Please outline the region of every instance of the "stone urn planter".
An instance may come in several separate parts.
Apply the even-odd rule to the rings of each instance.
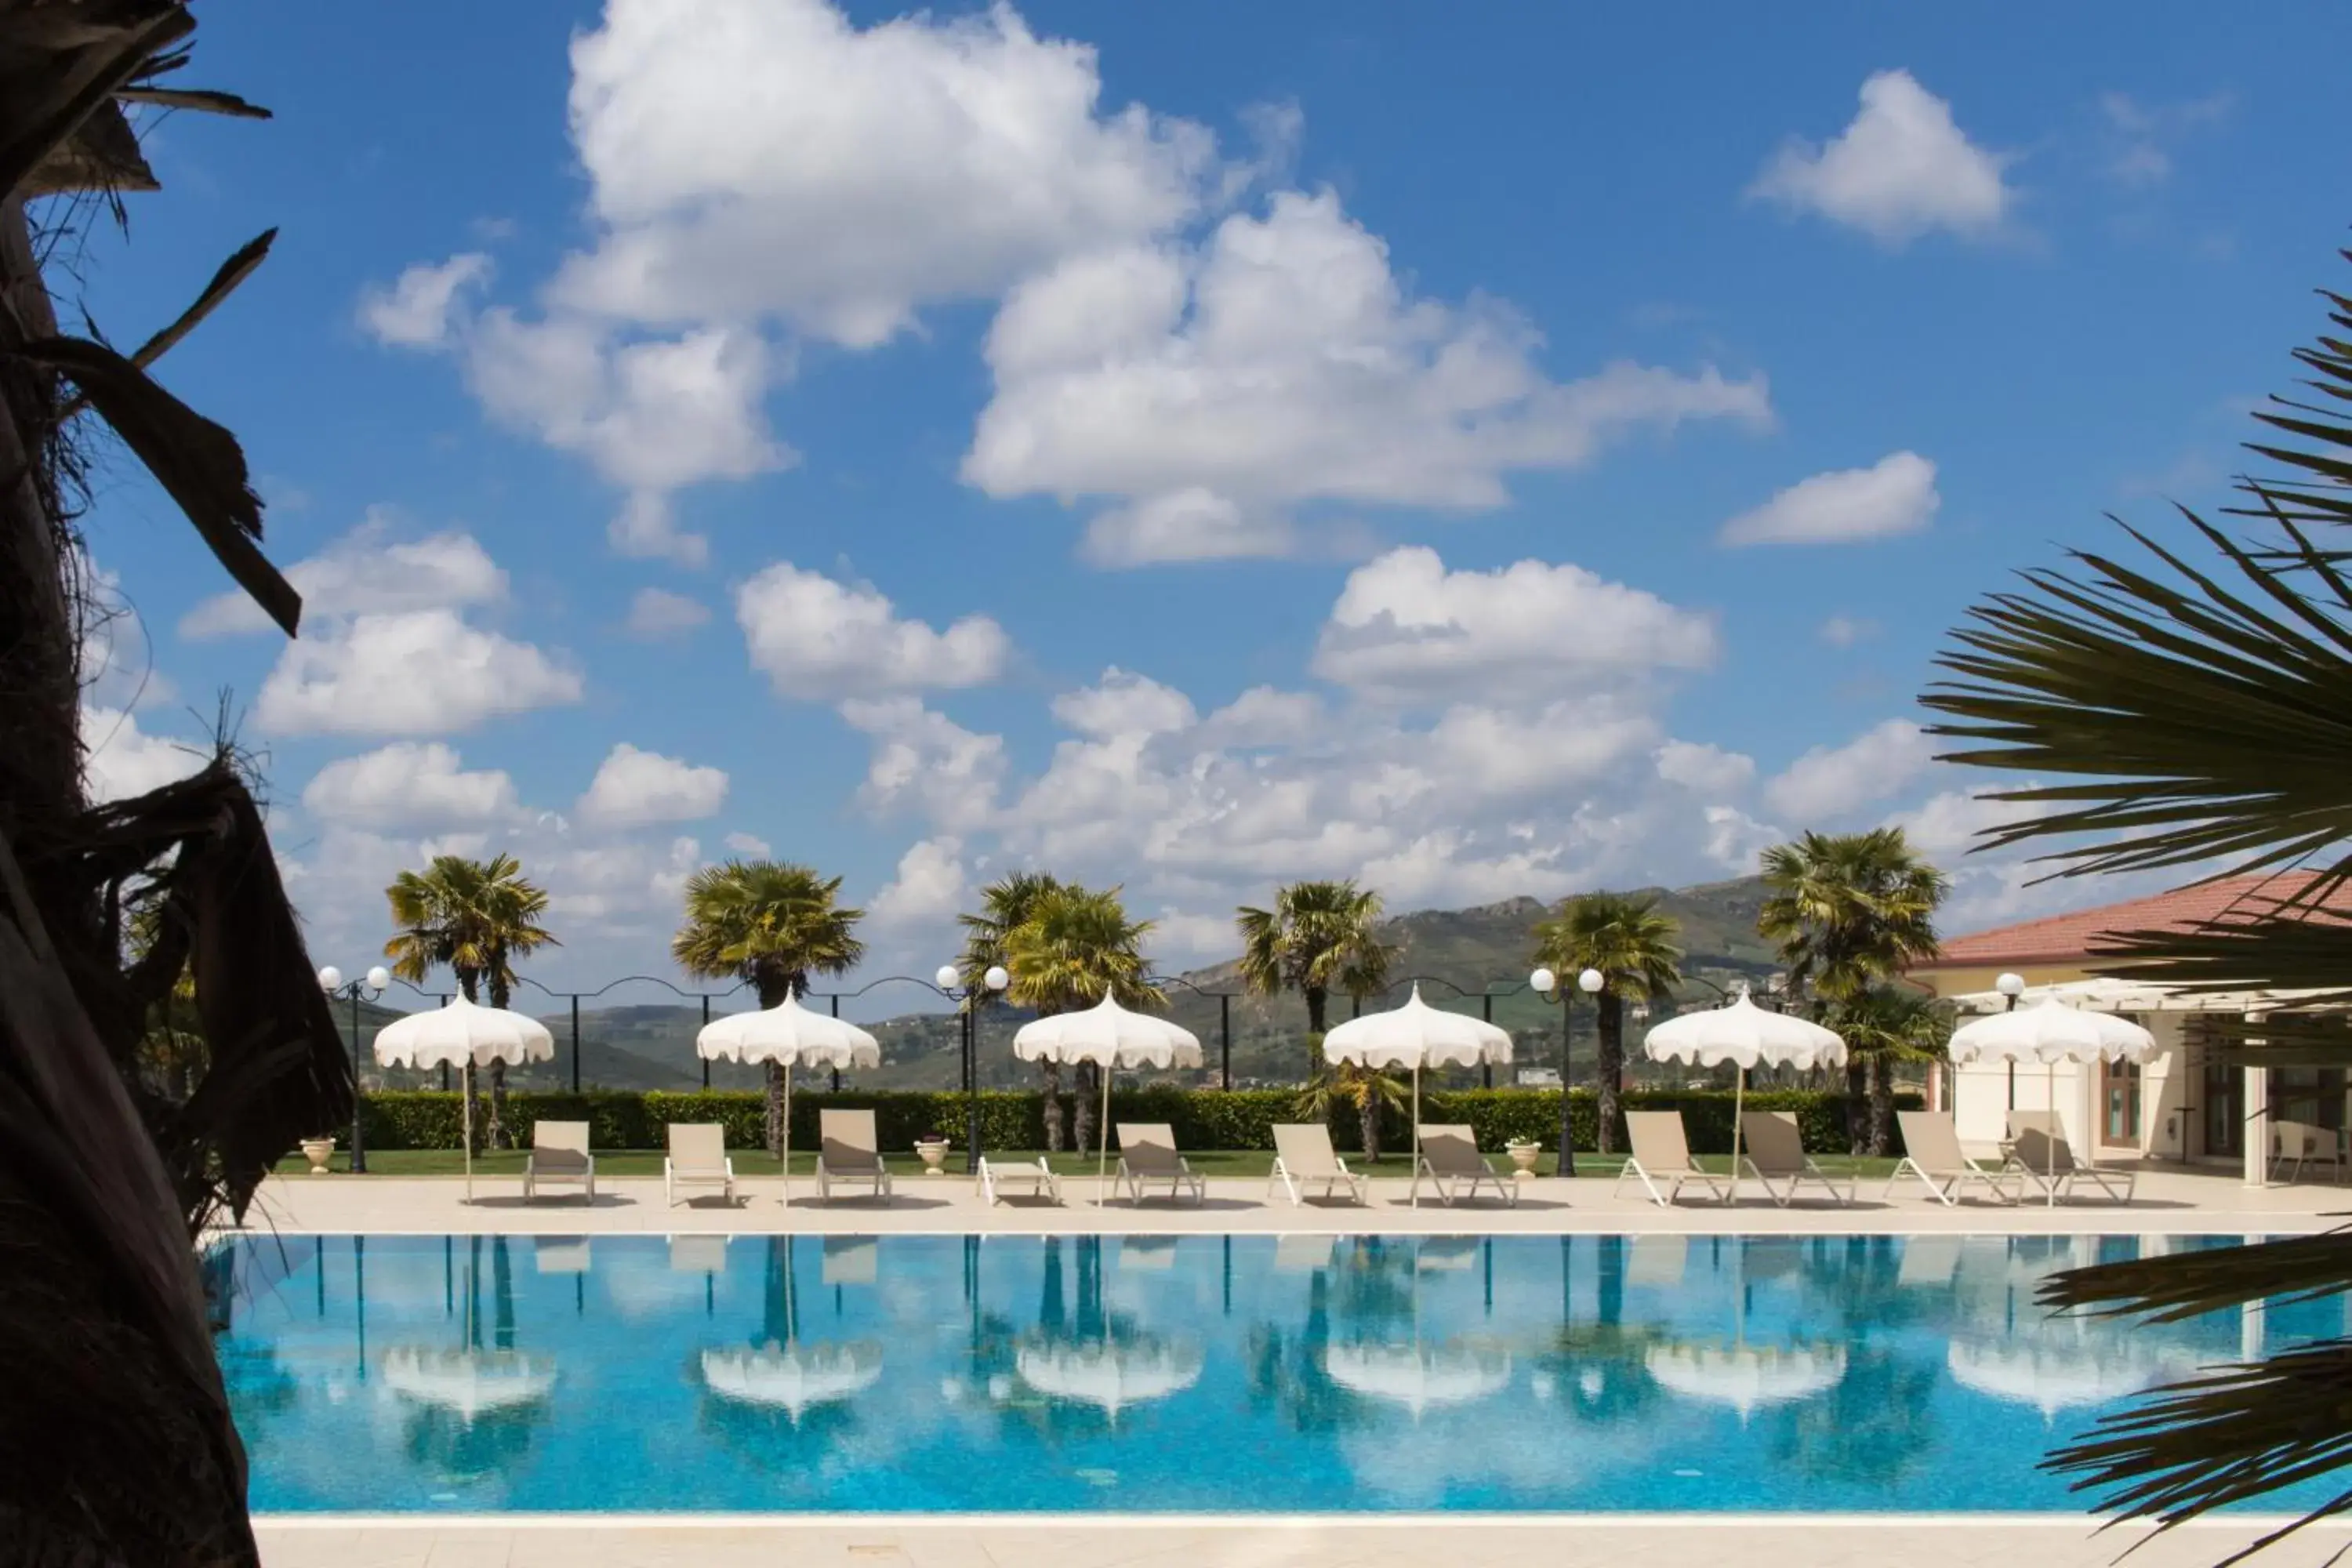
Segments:
[[[1513,1174],[1515,1180],[1523,1182],[1535,1180],[1536,1167],[1540,1150],[1540,1144],[1531,1141],[1513,1141],[1506,1144],[1506,1151],[1514,1166]]]
[[[917,1141],[914,1149],[923,1163],[925,1177],[938,1177],[943,1175],[943,1162],[950,1144],[944,1138],[929,1138]]]
[[[303,1139],[299,1146],[310,1164],[310,1174],[328,1173],[329,1163],[337,1141],[331,1136]]]

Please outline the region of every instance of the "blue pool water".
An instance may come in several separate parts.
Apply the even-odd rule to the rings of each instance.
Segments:
[[[2245,1352],[2345,1332],[2344,1302],[2305,1303],[2153,1329],[2050,1319],[2033,1301],[2035,1280],[2053,1268],[2242,1238],[2032,1237],[609,1237],[241,1238],[211,1258],[228,1321],[217,1342],[261,1510],[2073,1510],[2087,1502],[2034,1467],[2042,1453],[2140,1389]]]

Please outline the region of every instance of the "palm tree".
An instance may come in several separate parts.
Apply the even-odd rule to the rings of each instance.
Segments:
[[[1027,918],[1004,936],[1005,960],[1012,977],[1007,999],[1047,1016],[1097,1004],[1108,991],[1121,1005],[1141,1010],[1166,1006],[1165,994],[1148,983],[1149,966],[1139,949],[1153,922],[1129,921],[1118,888],[1099,891],[1063,883],[1039,894],[1027,911]],[[1100,1068],[1081,1063],[1076,1074],[1075,1142],[1082,1150],[1092,1144]]]
[[[1851,1058],[1864,1064],[1868,1075],[1869,1114],[1866,1144],[1869,1154],[1883,1157],[1890,1153],[1894,1121],[1894,1068],[1899,1064],[1940,1060],[1950,1037],[1953,1022],[1947,1007],[1931,995],[1889,986],[1879,986],[1859,997],[1833,1005],[1829,1016],[1831,1026],[1846,1041]]]
[[[1003,877],[982,889],[982,910],[957,917],[967,936],[959,963],[966,992],[965,1009],[976,1007],[981,998],[980,979],[991,966],[1009,965],[1006,943],[1011,933],[1028,921],[1043,898],[1060,889],[1061,884],[1050,874],[1020,870]],[[1056,1059],[1041,1063],[1045,1083],[1044,1132],[1048,1153],[1062,1151],[1065,1130],[1061,1100],[1061,1065]]]
[[[424,872],[402,871],[385,892],[396,930],[383,949],[396,975],[420,984],[436,965],[448,965],[467,1002],[478,1002],[486,982],[491,1006],[508,1007],[515,978],[511,962],[557,942],[538,921],[547,910],[548,894],[522,875],[519,860],[502,852],[486,862],[457,856],[437,856]],[[504,1125],[507,1063],[492,1062],[483,1142],[488,1148],[504,1148],[511,1142]],[[467,1065],[465,1092],[474,1093],[474,1069]]]
[[[1600,891],[1564,900],[1555,916],[1534,926],[1535,961],[1566,978],[1596,969],[1604,978],[1598,997],[1598,1149],[1603,1155],[1616,1152],[1620,1121],[1620,1088],[1624,1066],[1623,1012],[1627,996],[1651,1001],[1665,1001],[1680,980],[1679,921],[1656,909],[1656,900]]]
[[[672,942],[673,958],[687,973],[700,978],[738,978],[754,986],[762,1009],[778,1005],[787,996],[805,990],[810,973],[843,974],[862,961],[865,944],[853,934],[864,910],[836,905],[843,878],[828,879],[803,864],[731,860],[695,871],[686,885],[684,920]],[[782,1156],[783,1070],[773,1061],[767,1064],[765,1139],[771,1153]]]
[[[1933,917],[1949,888],[1948,879],[1916,853],[1900,827],[1883,827],[1861,833],[1831,836],[1808,831],[1798,841],[1768,848],[1762,856],[1762,875],[1771,889],[1759,915],[1759,933],[1778,943],[1792,993],[1811,986],[1818,1018],[1837,1004],[1858,999],[1914,963],[1935,957],[1938,948]],[[1858,1059],[1848,1068],[1848,1121],[1853,1152],[1861,1152],[1867,1071]]]
[[[1358,1117],[1362,1149],[1367,1162],[1376,1162],[1380,1156],[1380,1126],[1384,1109],[1405,1107],[1409,1099],[1407,1086],[1397,1077],[1380,1068],[1355,1062],[1328,1064],[1300,1094],[1296,1113],[1307,1121],[1328,1122],[1336,1109],[1351,1109]]]
[[[2030,570],[2022,587],[1979,605],[1940,663],[1954,675],[1922,698],[1946,719],[1933,730],[1965,747],[1947,760],[2010,771],[2036,782],[1995,795],[2021,808],[1987,842],[2044,846],[2061,875],[2191,866],[2210,875],[2284,870],[2273,895],[2246,900],[2224,923],[2130,934],[2099,967],[2213,989],[2307,988],[2333,994],[2334,1007],[2265,1016],[2251,1046],[2241,1024],[2215,1019],[2238,1060],[2260,1068],[2263,1051],[2290,1049],[2301,1064],[2344,1063],[2352,1053],[2340,1005],[2352,963],[2352,926],[2314,913],[2336,904],[2352,878],[2352,583],[2341,541],[2320,536],[2351,522],[2352,296],[2326,291],[2333,332],[2295,354],[2315,398],[2273,400],[2255,416],[2267,428],[2249,448],[2287,472],[2241,480],[2234,515],[2255,525],[2237,537],[2184,507],[2184,542],[2210,559],[2131,529],[2144,558],[2075,552],[2078,571]],[[2083,1485],[2105,1488],[2122,1517],[2176,1523],[2352,1463],[2352,1415],[2341,1394],[2352,1374],[2352,1341],[2338,1338],[2284,1350],[2246,1366],[2215,1367],[2112,1416],[2048,1462]],[[2341,1290],[2352,1244],[2336,1233],[2251,1247],[2200,1250],[2053,1274],[2042,1288],[2048,1304],[2176,1321],[2265,1299],[2304,1299]],[[2296,1523],[2352,1507],[2347,1488]]]
[[[1248,991],[1271,997],[1288,988],[1299,991],[1307,1005],[1309,1037],[1307,1074],[1310,1080],[1320,1073],[1319,1042],[1326,1030],[1326,1003],[1334,989],[1360,999],[1385,989],[1396,948],[1379,942],[1376,930],[1383,908],[1379,895],[1345,881],[1301,881],[1278,887],[1272,910],[1245,906],[1237,909],[1236,924],[1244,946],[1239,973]]]

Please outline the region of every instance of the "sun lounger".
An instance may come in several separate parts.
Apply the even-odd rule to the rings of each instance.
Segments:
[[[875,1197],[887,1200],[891,1195],[891,1180],[879,1152],[875,1112],[870,1109],[825,1109],[820,1111],[820,1139],[815,1172],[819,1201],[830,1201],[833,1184],[865,1184]]]
[[[877,1246],[874,1237],[829,1236],[823,1238],[820,1280],[826,1287],[875,1285],[878,1277]]]
[[[1279,1184],[1296,1207],[1304,1203],[1304,1189],[1312,1183],[1323,1183],[1323,1196],[1328,1199],[1344,1184],[1352,1201],[1360,1204],[1366,1200],[1362,1178],[1351,1172],[1333,1150],[1328,1128],[1319,1124],[1276,1124],[1273,1129],[1277,1151],[1270,1176],[1268,1194]]]
[[[586,1198],[593,1202],[595,1194],[593,1159],[589,1148],[590,1124],[583,1121],[537,1121],[532,1126],[532,1147],[529,1153],[523,1179],[523,1196],[527,1202],[535,1200],[541,1188],[551,1184],[583,1187]]]
[[[1852,1205],[1857,1182],[1850,1180],[1844,1192],[1804,1152],[1795,1114],[1785,1111],[1750,1111],[1742,1114],[1743,1163],[1748,1173],[1759,1181],[1775,1205],[1787,1207],[1808,1183],[1819,1185],[1839,1205]]]
[[[1685,1184],[1700,1184],[1720,1201],[1730,1201],[1731,1183],[1696,1166],[1688,1150],[1684,1124],[1679,1111],[1631,1111],[1624,1113],[1632,1152],[1612,1192],[1621,1190],[1625,1179],[1639,1179],[1654,1203],[1669,1207]]]
[[[1337,1239],[1331,1236],[1291,1232],[1279,1235],[1276,1244],[1274,1268],[1278,1273],[1305,1273],[1329,1268]]]
[[[1690,1237],[1642,1233],[1632,1237],[1624,1279],[1627,1287],[1674,1288],[1681,1286],[1687,1264]]]
[[[2049,1121],[2030,1121],[2012,1118],[2012,1136],[2006,1167],[2020,1173],[2048,1201],[2070,1197],[2077,1184],[2088,1184],[2110,1201],[2129,1205],[2137,1184],[2134,1172],[2103,1170],[2078,1161],[2063,1135],[2051,1130]]]
[[[1419,1150],[1407,1201],[1413,1202],[1424,1176],[1430,1181],[1443,1203],[1450,1206],[1459,1197],[1475,1198],[1481,1184],[1492,1185],[1507,1205],[1515,1205],[1518,1195],[1516,1184],[1501,1179],[1476,1147],[1473,1130],[1467,1125],[1423,1125],[1417,1130]]]
[[[1062,1201],[1058,1183],[1043,1156],[1033,1163],[1013,1163],[992,1162],[983,1155],[979,1162],[977,1186],[990,1206],[1000,1203],[1006,1189],[1024,1189],[1032,1196],[1044,1196],[1057,1204]]]
[[[1169,1199],[1173,1202],[1188,1189],[1196,1203],[1205,1203],[1205,1184],[1177,1149],[1171,1124],[1119,1124],[1117,1128],[1120,1154],[1112,1189],[1114,1198],[1124,1184],[1130,1195],[1130,1203],[1140,1204],[1144,1183],[1167,1183]]]
[[[1414,1266],[1417,1272],[1466,1271],[1475,1267],[1486,1244],[1485,1239],[1477,1237],[1422,1237],[1414,1244]]]
[[[681,1200],[681,1194],[690,1198],[695,1189],[718,1189],[729,1203],[735,1201],[735,1180],[731,1159],[726,1154],[722,1125],[671,1123],[667,1125],[668,1153],[665,1161],[665,1197],[673,1207]]]
[[[591,1264],[591,1237],[541,1236],[533,1239],[537,1272],[542,1275],[579,1275],[588,1271]]]
[[[1895,1281],[1898,1289],[1951,1289],[1963,1255],[1966,1238],[1937,1234],[1914,1234],[1901,1238],[1901,1258]]]
[[[2293,1165],[2287,1181],[2299,1181],[2305,1164],[2327,1165],[2332,1180],[2341,1182],[2344,1172],[2339,1139],[2335,1130],[2283,1119],[2272,1121],[2272,1154],[2268,1178],[2276,1181],[2281,1165]]]
[[[1967,1195],[1970,1185],[1981,1185],[1996,1202],[2015,1203],[2018,1198],[2009,1191],[2014,1174],[2000,1168],[1988,1168],[1967,1156],[1960,1144],[1951,1113],[1902,1110],[1897,1115],[1906,1152],[1888,1182],[1887,1195],[1891,1197],[1896,1185],[1908,1174],[1919,1180],[1937,1201],[1953,1207]]]
[[[715,1275],[726,1272],[729,1237],[716,1234],[685,1234],[669,1237],[669,1268],[671,1271],[684,1273],[699,1272]]]
[[[1118,1267],[1123,1270],[1162,1271],[1172,1268],[1179,1239],[1172,1237],[1121,1237],[1117,1257]]]

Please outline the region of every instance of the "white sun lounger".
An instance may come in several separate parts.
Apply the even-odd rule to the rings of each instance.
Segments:
[[[735,1200],[735,1178],[731,1160],[726,1153],[723,1125],[715,1123],[700,1124],[671,1123],[667,1125],[668,1153],[664,1164],[666,1198],[672,1207],[681,1201],[681,1194],[690,1198],[696,1189],[718,1189],[728,1203]]]
[[[1612,1193],[1621,1189],[1627,1179],[1639,1179],[1654,1203],[1671,1207],[1685,1184],[1699,1184],[1720,1201],[1729,1201],[1732,1185],[1724,1178],[1697,1168],[1689,1152],[1680,1111],[1629,1111],[1624,1114],[1632,1150]]]
[[[1804,1152],[1799,1123],[1791,1111],[1745,1111],[1740,1121],[1745,1169],[1764,1186],[1768,1196],[1779,1206],[1787,1207],[1808,1183],[1820,1186],[1841,1206],[1853,1203],[1858,1180],[1849,1182],[1844,1192]]]
[[[1982,1186],[1996,1202],[2015,1203],[2018,1197],[2009,1190],[2013,1181],[2021,1189],[2021,1183],[2007,1171],[1981,1165],[1963,1152],[1951,1113],[1904,1110],[1896,1112],[1906,1152],[1888,1182],[1888,1197],[1906,1174],[1917,1178],[1939,1203],[1955,1207],[1973,1185]]]
[[[583,1121],[537,1121],[532,1126],[532,1147],[529,1153],[523,1179],[523,1198],[534,1202],[541,1186],[568,1185],[583,1188],[585,1197],[593,1203],[595,1195],[594,1162],[589,1147],[590,1123]]]
[[[1424,1176],[1431,1182],[1443,1203],[1450,1206],[1459,1198],[1475,1199],[1481,1184],[1492,1185],[1507,1206],[1515,1206],[1518,1196],[1516,1184],[1500,1178],[1476,1147],[1473,1128],[1465,1124],[1424,1125],[1418,1129],[1418,1152],[1407,1202],[1413,1202]]]
[[[2014,1113],[2007,1169],[2021,1173],[2046,1200],[2070,1198],[2078,1184],[2092,1186],[2109,1201],[2129,1205],[2136,1186],[2136,1173],[2126,1171],[2107,1171],[2078,1161],[2065,1137],[2056,1131],[2046,1114],[2030,1118],[2026,1113]]]
[[[1141,1203],[1144,1183],[1167,1183],[1169,1199],[1172,1202],[1188,1190],[1196,1203],[1205,1203],[1205,1184],[1177,1149],[1171,1124],[1119,1124],[1116,1127],[1121,1154],[1112,1185],[1114,1198],[1124,1184],[1133,1204]]]
[[[830,1201],[832,1185],[837,1183],[867,1185],[875,1197],[887,1200],[891,1196],[891,1179],[879,1152],[875,1112],[870,1109],[825,1109],[820,1111],[820,1146],[814,1169],[820,1202]]]
[[[1042,1156],[1033,1163],[1011,1163],[992,1162],[984,1155],[979,1161],[976,1184],[989,1205],[1000,1204],[1006,1189],[1025,1190],[1031,1196],[1044,1196],[1059,1205],[1062,1200],[1057,1180]]]
[[[1303,1205],[1306,1186],[1320,1181],[1325,1199],[1333,1196],[1337,1187],[1345,1184],[1353,1202],[1365,1203],[1363,1179],[1349,1169],[1331,1145],[1328,1129],[1321,1124],[1277,1124],[1272,1128],[1277,1150],[1268,1185],[1269,1197],[1277,1184],[1286,1192],[1294,1206]]]

